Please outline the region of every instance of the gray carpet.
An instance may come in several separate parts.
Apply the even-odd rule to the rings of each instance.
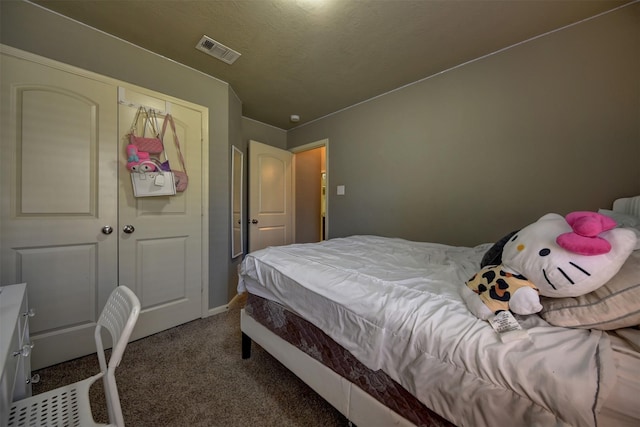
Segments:
[[[241,358],[241,337],[238,307],[224,313],[194,321],[129,344],[116,375],[125,422],[129,426],[280,426],[284,427],[313,426],[348,426],[348,420],[254,342],[251,357],[248,361]],[[95,354],[36,371],[42,380],[32,388],[35,394],[85,378],[99,371]],[[106,409],[101,380],[92,387],[92,407],[96,420],[106,422]]]

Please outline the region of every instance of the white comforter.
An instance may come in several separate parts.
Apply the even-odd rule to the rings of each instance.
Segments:
[[[521,324],[528,332],[530,340],[503,343],[487,322],[476,319],[467,309],[458,292],[458,287],[476,272],[487,245],[467,248],[370,236],[354,236],[319,243],[274,247],[248,254],[242,265],[239,291],[245,291],[245,280],[257,281],[285,305],[316,325],[372,370],[382,369],[426,405],[459,426],[550,426],[555,425],[596,426],[596,413],[607,395],[615,375],[608,336],[598,331],[568,329],[550,326],[537,315],[519,318]]]

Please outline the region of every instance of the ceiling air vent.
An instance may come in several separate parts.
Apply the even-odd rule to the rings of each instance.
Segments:
[[[204,35],[196,46],[196,50],[197,49],[206,53],[228,64],[233,64],[241,55],[241,54],[226,46],[216,41],[205,35]]]

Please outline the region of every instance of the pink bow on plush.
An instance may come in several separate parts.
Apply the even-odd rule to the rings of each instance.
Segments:
[[[603,232],[615,228],[617,224],[612,218],[595,212],[585,211],[578,211],[567,214],[565,218],[567,222],[572,228],[573,232],[564,233],[557,237],[556,242],[563,248],[571,252],[583,255],[598,255],[608,253],[611,249],[611,244],[605,239],[597,235]]]

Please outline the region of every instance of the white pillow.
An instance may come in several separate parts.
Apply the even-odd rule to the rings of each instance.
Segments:
[[[619,227],[634,227],[640,227],[640,217],[635,216],[633,215],[606,209],[599,209],[599,213],[606,215],[610,217],[616,221]]]
[[[547,322],[553,325],[566,327],[607,330],[636,326],[640,325],[640,251],[636,251],[631,254],[617,274],[604,285],[588,294],[573,298],[551,298],[541,297],[543,308],[540,314]]]
[[[616,221],[618,228],[625,228],[630,229],[636,234],[637,240],[634,250],[640,250],[640,218],[633,215],[628,214],[610,210],[603,209],[599,209],[599,213],[606,215],[610,217]]]

